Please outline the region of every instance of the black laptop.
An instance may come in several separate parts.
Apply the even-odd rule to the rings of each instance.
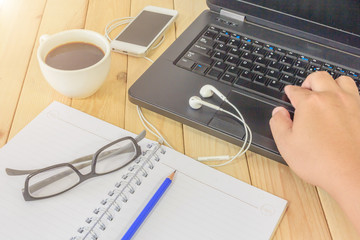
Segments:
[[[244,133],[242,125],[231,117],[222,113],[205,107],[194,111],[187,102],[191,96],[199,96],[199,90],[203,85],[210,84],[216,87],[234,104],[238,107],[253,132],[253,142],[250,150],[277,161],[284,163],[273,140],[269,125],[272,110],[276,106],[284,106],[293,114],[294,110],[283,91],[285,84],[301,85],[307,76],[314,71],[327,71],[335,78],[344,75],[352,77],[360,88],[360,1],[355,0],[206,0],[210,9],[204,11],[164,53],[133,85],[129,90],[130,101],[136,104],[235,144],[242,144]],[[214,95],[209,101],[229,111],[234,111]]]

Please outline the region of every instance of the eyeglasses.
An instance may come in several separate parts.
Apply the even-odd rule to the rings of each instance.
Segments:
[[[110,173],[120,169],[132,161],[139,157],[141,153],[141,147],[136,143],[140,141],[145,137],[146,133],[144,130],[135,139],[131,137],[124,137],[107,144],[91,155],[84,156],[67,163],[56,164],[42,169],[24,170],[19,170],[7,168],[6,169],[7,174],[11,176],[29,174],[25,181],[25,186],[23,190],[23,196],[26,201],[30,201],[52,197],[58,195],[71,189],[88,179]]]

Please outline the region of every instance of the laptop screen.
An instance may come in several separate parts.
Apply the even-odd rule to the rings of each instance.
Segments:
[[[318,23],[340,30],[360,35],[360,0],[293,0],[289,1],[279,0],[245,0],[242,2],[247,2],[258,6],[264,8],[272,9],[280,12]]]
[[[281,26],[289,27],[294,31],[289,33],[302,37],[307,37],[302,33],[308,33],[324,38],[320,42],[334,47],[338,47],[328,41],[330,40],[347,45],[351,48],[349,49],[344,48],[345,51],[350,51],[356,53],[360,53],[360,0],[207,0],[209,7],[218,11],[223,8],[240,13],[245,14],[248,21],[264,25],[282,31]],[[355,47],[357,49],[354,51],[351,47]],[[312,40],[317,41],[314,37]]]

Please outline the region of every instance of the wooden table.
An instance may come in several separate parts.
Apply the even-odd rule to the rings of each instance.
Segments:
[[[113,53],[110,73],[105,83],[97,93],[89,98],[78,100],[67,98],[54,91],[44,79],[40,71],[36,55],[41,34],[51,34],[67,29],[84,28],[103,33],[107,23],[116,18],[134,16],[145,6],[152,5],[175,9],[180,13],[174,26],[167,32],[165,42],[148,57],[154,60],[166,49],[207,6],[205,0],[65,0],[0,0],[0,140],[0,147],[17,133],[48,105],[56,100],[135,133],[139,133],[143,129],[136,111],[136,106],[128,101],[127,90],[151,64],[148,60]],[[289,207],[276,232],[275,239],[360,239],[354,228],[331,197],[321,189],[308,184],[299,179],[288,167],[248,151],[245,156],[224,167],[218,169],[241,180],[288,200]],[[235,154],[239,147],[213,137],[152,112],[144,110],[145,115],[177,150],[193,157],[211,155]],[[148,138],[156,139],[148,133]],[[112,34],[113,38],[120,29]]]

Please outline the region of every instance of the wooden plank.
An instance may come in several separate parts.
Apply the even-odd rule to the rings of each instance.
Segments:
[[[76,0],[78,1],[66,0],[59,1],[55,0],[48,0],[46,4],[39,31],[36,38],[37,40],[33,51],[20,98],[11,130],[10,135],[12,137],[35,117],[54,100],[70,105],[71,99],[61,95],[51,88],[42,75],[38,63],[36,55],[39,43],[38,38],[44,34],[53,34],[64,30],[78,28],[83,28],[85,23],[85,18],[88,5],[88,0]]]
[[[8,137],[23,83],[36,38],[36,35],[40,24],[46,1],[47,0],[36,0],[32,1],[24,0],[14,0],[10,1],[0,1],[0,31],[1,35],[0,52],[0,60],[1,58],[0,70],[0,147],[6,143]]]
[[[208,7],[206,4],[206,0],[195,0],[197,1],[189,0],[174,0],[174,5],[176,10],[179,12],[179,16],[176,22],[176,37],[179,37],[188,26],[206,9],[208,9]]]
[[[322,189],[318,188],[319,195],[320,197],[328,224],[329,225],[331,234],[334,240],[340,240],[344,239],[349,240],[356,240],[360,239],[360,235],[355,228],[338,204],[329,194]]]
[[[331,237],[318,195],[315,187],[306,183],[299,178],[291,171],[289,167],[266,158],[252,152],[248,152],[247,154],[252,184],[257,187],[283,198],[289,201],[289,206],[275,235],[274,239],[331,239]]]
[[[143,109],[144,115],[163,135],[166,140],[179,152],[183,152],[183,142],[182,125],[175,121],[150,111]],[[132,85],[151,64],[150,62],[142,58],[128,56],[128,88]],[[141,123],[137,114],[136,107],[135,105],[129,102],[127,97],[126,110],[126,117],[125,128],[133,132],[139,132],[144,128]],[[172,0],[163,0],[159,1],[155,0],[147,1],[149,0],[133,0],[131,3],[131,16],[135,16],[146,6],[150,5],[173,9],[173,4]],[[175,39],[175,29],[172,25],[166,33],[164,42],[155,50],[150,53],[148,57],[153,60],[156,60]],[[147,138],[156,140],[156,137],[152,136],[148,131]]]
[[[184,126],[184,137],[185,151],[186,155],[194,158],[210,156],[230,155],[231,156],[235,155],[240,149],[240,147],[229,143],[207,134],[195,129],[188,126]],[[250,184],[251,182],[246,159],[245,155],[235,159],[230,163],[224,166],[216,167],[219,170],[225,173],[241,180]],[[212,165],[224,163],[224,161],[219,161],[211,162],[209,161],[204,163]]]
[[[72,99],[72,107],[73,107],[110,123],[124,128],[125,116],[125,112],[127,72],[127,57],[124,55],[116,53],[111,53],[111,67],[110,72],[102,87],[92,96],[85,99]],[[92,30],[104,34],[104,28],[112,20],[128,16],[130,12],[130,0],[117,1],[111,0],[90,0],[89,3],[86,19],[85,29]]]

